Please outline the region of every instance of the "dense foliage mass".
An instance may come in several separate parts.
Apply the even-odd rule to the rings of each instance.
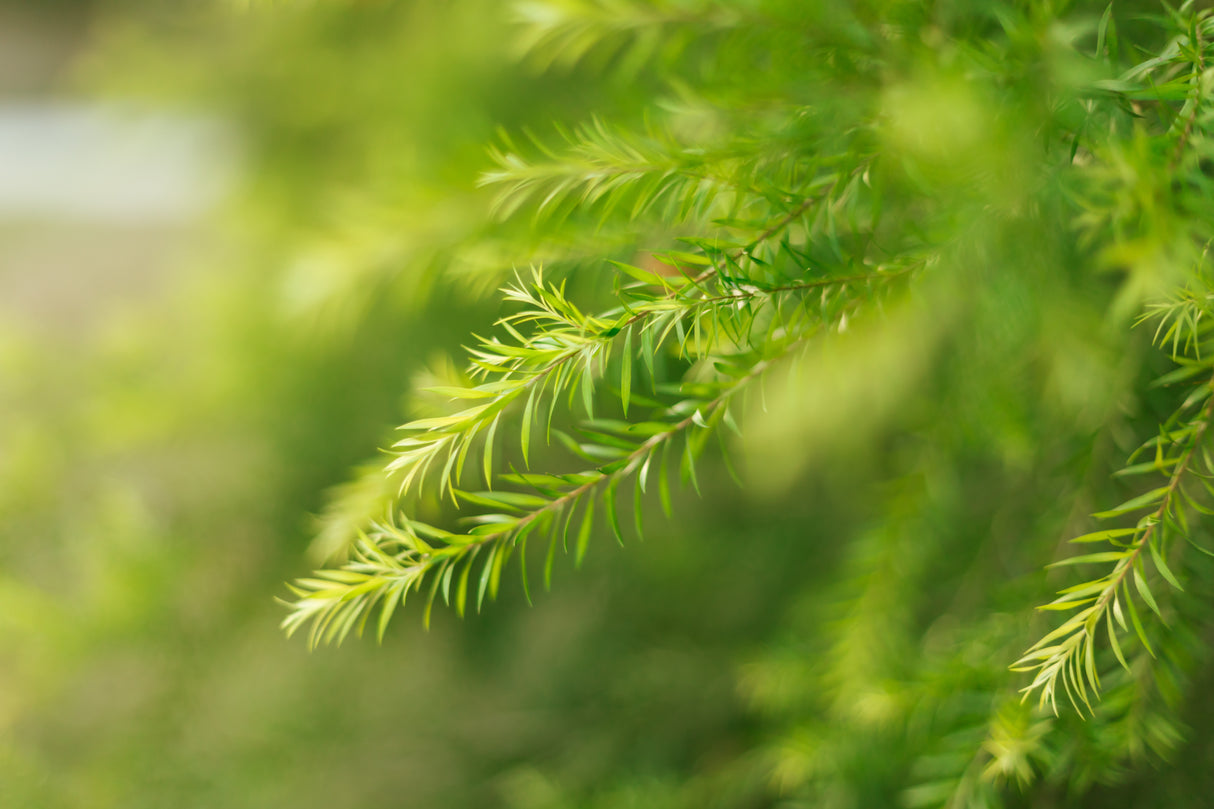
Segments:
[[[1212,17],[1200,5],[762,0],[579,0],[329,3],[248,2],[113,22],[89,69],[125,94],[203,100],[240,127],[251,174],[221,255],[204,257],[181,299],[114,326],[96,348],[5,402],[23,454],[1,471],[17,521],[58,538],[35,552],[5,551],[22,579],[0,580],[0,597],[28,606],[0,628],[19,654],[48,620],[57,641],[13,670],[9,691],[32,696],[0,726],[18,731],[0,752],[0,781],[48,806],[364,805],[554,807],[1203,806],[1214,786],[1211,669],[1214,360],[1210,323]],[[291,583],[284,626],[318,646],[367,631],[384,641],[305,657],[266,638],[265,592],[301,567],[299,513],[320,512],[309,546],[321,569]],[[64,507],[47,495],[95,469],[111,470],[105,490]],[[88,685],[124,676],[140,687],[101,710]],[[80,384],[79,367],[94,368],[89,407],[42,405]],[[40,348],[10,336],[0,371],[36,364]],[[72,539],[82,524],[97,538],[83,562]],[[404,393],[408,421],[383,441]]]
[[[1155,341],[1178,367],[1157,379],[1177,408],[1117,475],[1157,481],[1133,488],[1127,500],[1094,516],[1113,525],[1074,538],[1087,552],[1055,562],[1096,575],[1067,586],[1043,609],[1063,615],[1013,666],[1034,676],[1024,691],[1057,714],[1061,694],[1080,713],[1096,715],[1103,674],[1113,699],[1098,719],[1123,732],[1125,746],[1165,756],[1179,739],[1151,683],[1194,653],[1183,582],[1203,582],[1199,521],[1210,509],[1214,465],[1204,439],[1214,403],[1205,314],[1209,296],[1204,256],[1212,238],[1206,151],[1209,17],[1191,5],[1138,20],[1133,39],[1122,37],[1113,6],[1090,18],[1050,4],[986,8],[783,3],[578,3],[531,4],[520,8],[528,56],[547,66],[597,61],[607,71],[660,77],[640,129],[592,119],[551,144],[540,134],[521,147],[506,139],[480,182],[497,190],[493,208],[501,219],[530,213],[537,224],[577,215],[587,243],[603,228],[625,233],[645,225],[630,262],[606,258],[615,300],[597,315],[586,314],[568,293],[559,260],[521,273],[503,290],[509,312],[471,349],[467,375],[426,390],[456,406],[406,423],[383,470],[389,507],[350,522],[347,500],[340,517],[353,531],[349,562],[298,582],[288,632],[309,623],[312,642],[342,638],[377,612],[378,634],[411,591],[464,609],[494,595],[512,555],[529,592],[528,546],[540,546],[547,586],[558,550],[580,559],[600,525],[625,542],[619,511],[631,510],[639,537],[651,485],[669,514],[669,478],[697,486],[697,459],[739,419],[775,422],[759,429],[790,445],[825,416],[806,388],[828,388],[833,405],[877,433],[898,420],[892,406],[935,372],[981,377],[988,328],[1024,315],[982,309],[1020,304],[1010,286],[1034,284],[1046,330],[1072,295],[1105,309],[1104,329],[1128,329],[1131,321],[1153,323]],[[999,704],[965,768],[916,788],[914,802],[988,800],[987,786],[1011,779],[1027,787],[1054,755],[1047,721],[1011,704]],[[1052,385],[1084,387],[1062,363],[1071,346],[1043,341],[1040,371]],[[555,439],[584,465],[532,464],[529,454]],[[419,519],[448,495],[464,528],[445,529]],[[941,356],[959,339],[978,343],[976,369]],[[774,409],[754,401],[773,374],[790,379]],[[1086,275],[1109,271],[1112,290],[1095,296]],[[953,400],[965,385],[944,384],[940,393]],[[1112,407],[1092,421],[1121,420]],[[620,506],[620,489],[631,490],[631,508]],[[944,416],[925,406],[920,420]]]

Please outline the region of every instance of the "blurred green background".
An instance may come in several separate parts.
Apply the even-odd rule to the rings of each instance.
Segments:
[[[1147,337],[1109,329],[1103,315],[1115,291],[1107,280],[1065,271],[1067,247],[1052,244],[1020,262],[1035,273],[982,275],[968,324],[942,339],[941,358],[867,433],[843,441],[758,426],[743,489],[716,462],[704,467],[704,498],[679,494],[672,521],[655,514],[647,540],[622,549],[598,536],[582,571],[559,565],[552,589],[527,606],[517,585],[483,613],[461,621],[438,609],[427,633],[415,608],[399,613],[382,646],[366,639],[312,652],[279,632],[285,581],[307,571],[314,523],[332,489],[369,461],[409,412],[410,379],[459,349],[500,312],[495,290],[517,266],[557,265],[590,300],[610,288],[601,258],[633,256],[646,225],[592,229],[576,216],[538,228],[525,216],[497,223],[475,181],[497,129],[642,119],[659,79],[585,66],[548,72],[516,55],[506,5],[495,0],[236,3],[11,2],[0,4],[0,127],[13,180],[0,209],[0,805],[15,807],[627,807],[892,806],[905,804],[924,757],[980,744],[994,692],[1029,637],[1028,607],[1052,591],[1041,569],[1075,517],[1111,489],[1104,473],[1158,417],[1158,407],[1129,393],[1148,372]],[[1213,699],[1193,695],[1183,704],[1191,741],[1172,764],[1119,765],[1119,739],[1081,738],[1067,755],[1117,791],[1082,793],[1051,786],[1033,805],[1203,805],[1214,785]],[[1014,235],[992,249],[1017,258]]]

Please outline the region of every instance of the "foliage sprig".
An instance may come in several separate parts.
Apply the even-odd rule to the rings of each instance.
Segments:
[[[1055,709],[1059,686],[1078,711],[1080,702],[1090,714],[1092,705],[1089,694],[1099,694],[1100,680],[1094,643],[1102,629],[1119,664],[1129,669],[1121,638],[1130,632],[1150,655],[1154,654],[1136,602],[1140,602],[1162,621],[1165,615],[1149,582],[1153,572],[1178,591],[1184,588],[1167,561],[1177,540],[1188,539],[1191,522],[1214,511],[1205,502],[1214,491],[1214,459],[1206,445],[1206,435],[1214,409],[1214,378],[1201,381],[1154,439],[1149,440],[1118,474],[1127,477],[1164,474],[1167,481],[1094,516],[1111,521],[1140,514],[1132,526],[1106,528],[1073,538],[1072,543],[1112,547],[1068,558],[1051,566],[1113,565],[1103,576],[1064,588],[1056,599],[1040,609],[1075,612],[1067,620],[1036,642],[1014,668],[1035,673],[1033,681],[1024,690],[1026,694],[1039,693],[1040,702]],[[1168,383],[1214,372],[1208,363],[1191,362],[1164,378]],[[1142,456],[1154,456],[1147,461],[1134,462]]]
[[[634,480],[634,523],[641,532],[641,502],[654,477],[663,507],[670,510],[669,468],[674,445],[680,442],[679,475],[696,486],[695,462],[720,424],[736,427],[730,404],[778,358],[793,354],[810,339],[883,300],[929,263],[930,255],[853,268],[823,267],[803,245],[808,236],[834,225],[834,211],[856,202],[866,165],[862,162],[847,172],[818,176],[805,197],[789,204],[745,244],[719,239],[687,239],[689,250],[658,251],[647,268],[614,261],[620,306],[596,315],[587,314],[568,297],[565,284],[550,280],[538,267],[501,290],[506,303],[521,307],[497,322],[505,337],[483,337],[470,350],[469,383],[429,388],[429,392],[466,405],[455,412],[405,423],[383,473],[399,483],[399,500],[429,492],[484,512],[465,518],[471,529],[452,532],[402,515],[373,521],[357,538],[352,558],[343,566],[297,581],[285,627],[290,633],[311,622],[311,643],[337,640],[363,627],[377,604],[381,636],[397,604],[428,581],[426,617],[438,595],[464,614],[474,564],[480,565],[475,592],[477,606],[497,592],[502,568],[515,550],[524,557],[529,536],[547,537],[544,582],[549,583],[558,541],[581,562],[595,521],[596,501],[611,531],[622,541],[615,491],[627,477]],[[555,436],[573,455],[595,466],[577,473],[545,474],[526,471],[538,436],[548,443]],[[652,413],[647,421],[622,421],[595,417],[596,401],[611,370],[612,389],[625,419],[640,406]],[[497,439],[502,424],[517,417],[520,469],[501,470],[500,460],[516,450]],[[682,382],[665,381],[654,362],[664,352],[688,367]],[[586,419],[573,436],[555,425],[558,410],[578,406]],[[470,458],[476,456],[486,491],[469,491],[460,485]],[[642,395],[636,367],[645,370],[651,395]],[[529,593],[526,560],[520,560],[524,589]]]

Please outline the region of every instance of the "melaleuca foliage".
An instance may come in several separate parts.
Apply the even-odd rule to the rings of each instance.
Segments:
[[[338,641],[372,623],[379,637],[406,600],[480,609],[510,572],[528,597],[566,555],[579,563],[593,541],[643,534],[651,500],[671,512],[673,486],[698,488],[701,464],[764,443],[774,479],[789,478],[831,431],[870,435],[915,424],[914,452],[873,529],[847,546],[852,572],[818,646],[788,652],[796,697],[777,696],[766,660],[744,682],[757,707],[784,717],[764,755],[777,785],[810,802],[854,790],[856,760],[889,749],[882,798],[911,805],[998,806],[1066,777],[1076,794],[1125,776],[1133,762],[1171,757],[1185,736],[1177,710],[1203,657],[1214,473],[1208,428],[1214,407],[1209,246],[1214,237],[1210,142],[1214,17],[1195,6],[1100,7],[1060,3],[850,3],[557,0],[518,5],[520,56],[539,70],[592,70],[635,82],[645,93],[633,114],[502,133],[480,178],[498,219],[603,250],[594,287],[561,256],[504,271],[503,316],[470,339],[466,365],[426,379],[417,407],[432,411],[403,425],[385,460],[340,492],[321,530],[334,564],[294,583],[286,631],[307,630],[311,644]],[[1032,538],[1013,553],[1040,554],[1026,561],[1061,569],[1058,597],[1033,611],[1042,583],[989,575],[989,592],[960,592],[953,603],[934,603],[924,594],[932,574],[963,558],[988,574],[982,548],[1011,548],[1011,535],[983,544],[941,528],[937,452],[970,452],[989,425],[1051,418],[1000,413],[996,399],[1007,379],[1027,379],[1118,454],[1127,434],[1156,419],[1124,464],[1092,462],[1069,489],[1036,492],[1076,503],[1122,491],[1120,503],[1005,517]],[[1125,350],[1095,401],[1084,387],[1083,351]],[[1035,453],[1032,430],[1005,431],[997,455],[1008,466]],[[1074,530],[1077,556],[1055,548],[1058,532]],[[1005,356],[1023,364],[1002,376],[989,368]],[[795,392],[768,404],[767,392],[777,381]],[[918,394],[929,381],[946,393],[933,402]]]

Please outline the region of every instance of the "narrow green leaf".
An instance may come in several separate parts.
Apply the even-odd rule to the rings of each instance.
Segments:
[[[483,565],[478,587],[477,596],[477,612],[480,612],[492,573],[494,563],[499,553],[500,546],[495,543],[490,547],[489,556]]]
[[[519,552],[519,564],[521,579],[524,595],[528,605],[532,605],[532,601],[529,590],[528,574],[526,560],[526,536],[516,544]]]
[[[1154,537],[1147,543],[1156,568],[1165,579],[1170,584],[1176,589],[1183,592],[1183,587],[1168,566],[1164,557],[1157,547],[1158,543]]]
[[[1113,15],[1113,4],[1111,1],[1103,13],[1098,26],[1097,45],[1096,52],[1098,56],[1106,56],[1115,62],[1117,55],[1117,41],[1116,24]]]
[[[1130,550],[1122,550],[1120,551],[1114,551],[1100,552],[1072,557],[1047,565],[1048,568],[1054,568],[1058,567],[1082,564],[1098,563],[1121,560],[1133,552]]]
[[[1106,576],[1094,581],[1083,582],[1063,589],[1059,591],[1060,596],[1056,601],[1061,601],[1067,598],[1075,599],[1085,597],[1089,595],[1100,595],[1108,586],[1110,577]]]
[[[618,482],[618,478],[613,478],[607,484],[604,495],[604,506],[610,527],[618,543],[622,547],[624,543],[622,534],[619,523],[615,499]]]
[[[499,551],[493,559],[492,569],[489,586],[489,595],[490,599],[496,599],[498,592],[502,568],[514,549],[509,546],[499,546]]]
[[[557,535],[554,529],[550,536],[548,549],[545,560],[544,567],[543,576],[545,591],[551,591],[552,570],[553,569],[557,544]]]
[[[427,598],[427,602],[423,614],[423,628],[428,631],[430,627],[430,619],[439,586],[439,577],[433,576],[431,586]]]
[[[562,549],[565,554],[569,553],[568,537],[570,525],[576,510],[576,502],[569,505],[567,509],[563,505],[561,509],[564,514],[563,525],[561,535],[561,541]],[[558,514],[558,518],[562,515]]]
[[[681,251],[667,251],[660,254],[654,254],[655,258],[669,266],[691,265],[707,267],[712,265],[711,259],[703,255],[689,253]]]
[[[455,471],[453,479],[457,485],[463,477],[463,470],[466,459],[472,445],[472,434],[466,434],[462,439],[462,443],[458,452]]]
[[[1099,691],[1100,683],[1094,660],[1094,649],[1095,645],[1093,632],[1090,628],[1082,643],[1085,649],[1084,658],[1084,665],[1088,683],[1089,683],[1094,693]]]
[[[559,398],[560,389],[559,380],[553,383],[553,389],[549,399],[545,429],[545,443],[551,444],[552,429],[552,425]]]
[[[1134,628],[1136,634],[1149,654],[1154,658],[1155,654],[1147,638],[1146,633],[1138,615],[1138,612],[1133,599],[1130,597],[1127,589],[1126,600],[1127,610],[1130,615],[1131,623]]]
[[[1131,671],[1123,655],[1118,638],[1116,629],[1113,624],[1113,619],[1110,611],[1105,612],[1107,634],[1108,634],[1110,645],[1117,659],[1121,665],[1126,671]]]
[[[1112,614],[1123,631],[1128,631],[1128,629],[1120,602],[1121,601],[1119,593],[1115,591],[1112,601]]]
[[[723,423],[737,436],[742,437],[742,432],[735,420],[730,409],[727,406],[724,410],[722,418]]]
[[[1161,486],[1124,502],[1113,509],[1094,514],[1095,518],[1103,519],[1114,517],[1154,505],[1168,492],[1170,486]]]
[[[1069,540],[1070,543],[1091,543],[1109,540],[1125,536],[1129,536],[1137,533],[1138,528],[1121,528],[1117,529],[1103,530],[1082,535]]]
[[[457,590],[456,599],[456,605],[457,613],[462,619],[465,614],[469,576],[473,565],[473,561],[476,554],[474,553],[468,556],[461,574]]]
[[[1145,579],[1139,571],[1137,563],[1132,570],[1135,585],[1139,593],[1151,609],[1162,619],[1162,615],[1151,591]]]
[[[624,273],[645,285],[660,286],[665,286],[662,277],[653,272],[617,261],[608,259],[608,262]]]
[[[1185,538],[1188,543],[1194,548],[1206,556],[1214,557],[1214,552],[1200,545],[1186,535]]]
[[[1124,477],[1155,473],[1161,473],[1178,462],[1178,459],[1161,459],[1131,465],[1122,468],[1113,473],[1116,477]]]
[[[492,422],[489,428],[485,439],[483,463],[484,480],[487,488],[491,489],[493,481],[493,458],[495,433],[501,416],[499,414]]]
[[[642,359],[647,370],[650,381],[650,390],[652,391],[656,383],[654,348],[652,329],[642,327],[641,334],[641,345]]]
[[[480,538],[499,536],[506,534],[518,524],[519,518],[506,514],[481,514],[468,518],[470,522],[478,523],[467,532],[471,535]]]
[[[579,531],[576,543],[575,562],[575,568],[580,568],[581,564],[586,552],[593,524],[594,504],[594,497],[586,498],[587,504],[582,516],[582,520]]]
[[[392,585],[387,590],[387,594],[381,607],[377,627],[377,641],[382,642],[387,626],[401,598],[403,587],[396,585]]]
[[[632,354],[632,329],[628,327],[625,331],[622,351],[621,364],[621,397],[623,413],[627,417],[631,391],[631,380],[633,359]]]
[[[1184,364],[1156,379],[1152,384],[1153,387],[1160,387],[1169,385],[1189,379],[1203,372],[1209,372],[1209,368],[1202,364],[1195,363],[1191,364]]]
[[[1062,601],[1056,601],[1046,604],[1038,606],[1037,609],[1051,611],[1066,611],[1095,601],[1097,597],[1093,596],[1076,600],[1070,599]]]
[[[443,563],[444,567],[442,574],[442,583],[441,587],[445,605],[451,606],[450,593],[450,584],[456,564],[457,563],[449,560]]]
[[[593,419],[593,395],[594,391],[593,380],[593,375],[591,363],[587,362],[582,373],[581,388],[584,407],[588,418]]]
[[[462,490],[458,492],[460,498],[482,505],[499,508],[505,508],[525,512],[535,511],[544,508],[550,504],[550,500],[544,497],[523,492],[504,491],[490,492],[466,492]]]
[[[430,386],[421,389],[426,392],[457,399],[489,399],[493,398],[497,395],[495,392],[482,389],[478,387],[474,388],[470,388],[453,386]]]
[[[529,469],[529,451],[531,440],[531,429],[535,406],[535,400],[538,388],[532,387],[522,413],[520,432],[520,441],[524,467]]]
[[[702,497],[696,474],[694,451],[690,435],[684,441],[684,449],[682,467],[681,466],[683,478],[689,481],[697,495]]]

